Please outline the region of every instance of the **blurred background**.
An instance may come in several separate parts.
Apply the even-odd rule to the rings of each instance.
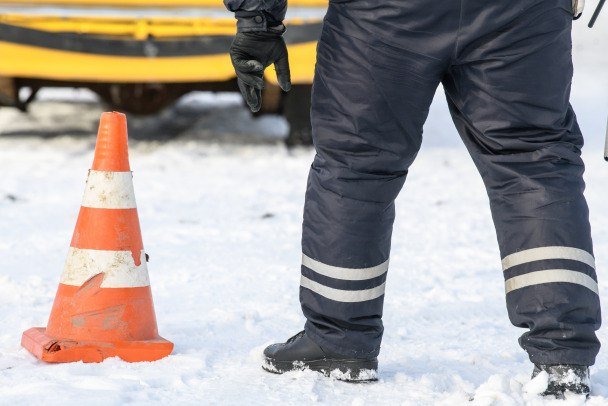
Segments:
[[[86,117],[97,117],[102,108],[129,113],[131,137],[144,139],[173,138],[196,130],[196,121],[201,115],[212,114],[220,121],[240,114],[235,75],[227,53],[235,30],[235,20],[219,0],[0,0],[0,106],[12,107],[36,117],[50,118],[54,125],[33,129],[20,127],[4,128],[3,134],[24,132],[40,135],[91,133]],[[293,90],[284,94],[277,85],[273,69],[267,70],[263,109],[255,117],[271,115],[285,118],[277,121],[262,120],[263,127],[276,129],[273,133],[289,145],[310,144],[310,92],[314,68],[316,41],[320,33],[326,0],[292,0],[286,22],[289,28],[285,35],[290,54]],[[70,110],[81,120],[69,119]],[[211,100],[209,91],[221,95]],[[212,104],[212,111],[200,107]],[[246,128],[256,128],[256,124],[249,123]]]

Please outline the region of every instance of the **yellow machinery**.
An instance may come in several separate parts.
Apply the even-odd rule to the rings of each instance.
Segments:
[[[137,114],[153,114],[173,103],[177,98],[193,90],[237,91],[235,75],[227,52],[235,31],[235,22],[230,13],[222,9],[222,0],[27,0],[0,0],[0,105],[13,106],[25,109],[40,87],[85,87],[91,89],[115,109]],[[290,142],[307,142],[311,134],[308,116],[310,89],[314,70],[316,42],[320,34],[322,9],[309,9],[299,17],[287,18],[285,39],[288,44],[292,73],[293,91],[283,95],[276,83],[273,69],[267,69],[264,108],[266,113],[284,114],[290,123]],[[321,0],[291,0],[290,8],[317,6],[327,3]],[[20,88],[31,88],[30,96],[25,101],[19,98]],[[161,7],[150,12],[150,5]]]
[[[130,0],[26,0],[3,0],[2,3],[7,4],[34,5],[70,5],[81,6],[85,5],[92,6],[108,6],[133,7],[182,7],[186,6],[205,7],[221,7],[222,0]],[[293,0],[289,2],[290,7],[304,6],[308,7],[317,6],[322,7],[327,5],[327,0]]]

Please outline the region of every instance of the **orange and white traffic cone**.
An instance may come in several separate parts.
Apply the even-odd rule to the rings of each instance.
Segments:
[[[136,205],[128,156],[126,115],[114,112],[102,114],[93,164],[88,176],[83,201],[47,328],[32,328],[24,332],[21,345],[40,359],[47,362],[99,362],[108,357],[117,356],[129,362],[158,360],[170,354],[174,345],[158,335],[157,327]]]

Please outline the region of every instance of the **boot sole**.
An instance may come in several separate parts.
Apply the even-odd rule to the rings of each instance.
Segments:
[[[262,367],[265,371],[277,374],[281,374],[292,371],[310,370],[322,373],[327,377],[332,377],[338,380],[355,383],[372,382],[378,380],[377,372],[378,364],[377,359],[363,360],[359,360],[353,359],[349,360],[335,359],[325,359],[309,361],[278,361],[265,357]]]

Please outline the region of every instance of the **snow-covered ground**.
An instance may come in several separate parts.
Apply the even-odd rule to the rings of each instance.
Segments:
[[[21,334],[27,328],[46,324],[79,208],[87,170],[91,165],[96,121],[103,108],[86,92],[49,93],[26,115],[7,108],[0,110],[0,405],[94,405],[143,404],[266,405],[283,404],[390,405],[578,405],[584,400],[573,397],[564,402],[542,400],[533,394],[543,382],[528,382],[532,366],[516,341],[522,331],[510,326],[504,304],[504,286],[497,246],[483,184],[453,128],[440,90],[426,126],[424,147],[399,198],[385,306],[385,334],[380,360],[380,382],[373,384],[346,384],[307,371],[275,376],[259,368],[263,346],[283,340],[301,329],[303,321],[298,302],[301,215],[307,171],[314,152],[305,149],[289,152],[279,143],[287,125],[276,116],[253,120],[240,105],[237,95],[199,95],[185,100],[156,119],[132,120],[131,162],[146,252],[151,256],[149,267],[160,333],[175,343],[174,354],[158,362],[129,364],[113,358],[99,364],[44,365],[19,346]],[[587,189],[604,310],[608,301],[608,164],[601,159],[608,106],[608,15],[603,15],[594,31],[577,22],[574,51],[576,71],[572,100],[588,142],[585,151]],[[589,405],[608,405],[608,357],[603,350],[592,370],[593,390]],[[608,328],[598,332],[603,342],[608,343]],[[167,139],[167,133],[181,133],[177,139]],[[153,135],[153,141],[141,139],[147,132]]]

